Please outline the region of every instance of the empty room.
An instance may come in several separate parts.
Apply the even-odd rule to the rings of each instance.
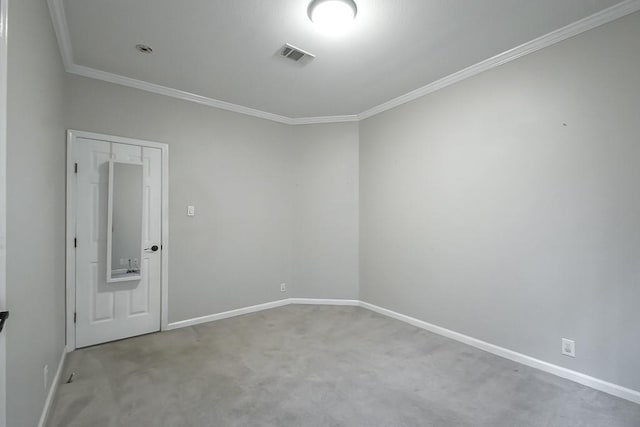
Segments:
[[[640,427],[640,0],[5,0],[0,0],[0,427],[326,427]]]

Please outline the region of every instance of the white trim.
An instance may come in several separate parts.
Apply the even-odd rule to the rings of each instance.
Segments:
[[[168,145],[160,143],[162,152],[162,196],[161,217],[162,221],[161,228],[161,316],[161,330],[166,330],[168,325],[169,271],[169,252],[170,252],[169,237],[169,150]]]
[[[6,297],[6,226],[7,204],[6,194],[7,186],[7,117],[7,48],[8,0],[0,0],[0,310],[6,310],[3,304],[8,304]],[[0,337],[0,427],[6,427],[6,360],[7,356],[6,347],[6,341],[7,331],[5,330]]]
[[[68,348],[65,347],[63,350],[56,373],[51,383],[49,390],[38,425],[38,427],[45,427],[49,416],[50,411],[52,407],[57,390],[61,381],[62,372],[68,351]]]
[[[640,0],[627,0],[613,6],[521,45],[440,79],[427,85],[365,111],[358,115],[360,120],[368,118],[439,90],[481,73],[560,42],[634,12],[640,10]]]
[[[52,19],[54,29],[59,46],[64,67],[67,71],[74,63],[71,41],[63,0],[47,0],[48,5]]]
[[[169,282],[168,267],[169,245],[169,200],[168,188],[169,170],[169,149],[168,144],[157,142],[76,130],[67,130],[67,229],[66,234],[67,240],[66,285],[67,305],[66,340],[69,351],[73,351],[76,347],[74,315],[76,302],[75,297],[76,292],[75,273],[75,249],[73,244],[76,232],[75,205],[75,188],[74,153],[73,146],[78,138],[90,139],[160,149],[162,154],[162,213],[161,232],[162,236],[161,265],[161,313],[160,330],[166,330],[168,325],[168,290]]]
[[[76,210],[72,208],[75,204],[75,196],[76,190],[75,186],[74,155],[73,145],[75,138],[71,131],[67,131],[67,163],[66,186],[66,256],[65,279],[66,305],[66,344],[70,352],[75,349],[75,325],[74,321],[75,305],[75,290],[76,286],[75,279],[75,267],[76,263],[75,254],[74,241],[76,234]]]
[[[167,329],[170,330],[192,326],[200,324],[233,317],[265,310],[292,304],[317,305],[352,306],[357,306],[361,303],[357,300],[335,299],[321,299],[299,298],[289,298],[251,306],[199,317],[170,323]]]
[[[532,367],[606,393],[640,404],[640,391],[633,390],[575,371],[534,358],[466,335],[402,314],[362,301],[359,306],[378,313],[446,337],[527,366]]]
[[[348,115],[294,118],[267,112],[168,87],[155,84],[79,65],[74,63],[72,46],[64,9],[63,0],[48,0],[51,15],[66,72],[105,81],[150,92],[234,112],[290,125],[349,122],[357,122],[404,104],[466,79],[577,35],[594,28],[640,10],[640,0],[626,0],[608,8],[514,48],[449,75],[422,87],[383,103],[358,114]]]
[[[360,300],[336,299],[324,299],[302,298],[289,298],[289,304],[310,305],[323,305],[346,306],[360,306]]]
[[[359,120],[358,115],[329,116],[321,117],[292,118],[263,111],[223,101],[192,93],[131,78],[75,64],[71,64],[67,69],[69,73],[100,80],[153,93],[167,96],[182,100],[196,103],[233,112],[251,116],[289,125],[316,124],[325,123],[348,122],[355,122]]]
[[[291,118],[289,124],[294,125],[322,124],[331,123],[357,122],[360,120],[359,115],[341,115],[337,116],[320,116],[316,117],[296,118]]]
[[[67,132],[68,136],[72,136],[74,139],[79,138],[91,139],[101,141],[140,146],[145,147],[161,149],[161,150],[166,149],[168,154],[168,144],[166,143],[138,139],[113,135],[102,134],[93,132],[69,129]]]
[[[283,306],[290,304],[289,299],[284,299],[271,302],[241,308],[218,313],[185,320],[174,322],[168,324],[167,330],[177,329],[214,321],[256,312]]]
[[[72,64],[67,70],[67,72],[78,75],[105,81],[158,94],[167,96],[208,106],[251,116],[265,119],[285,124],[292,124],[293,119],[283,116],[266,112],[211,98],[184,91],[163,86],[127,77],[75,64]]]

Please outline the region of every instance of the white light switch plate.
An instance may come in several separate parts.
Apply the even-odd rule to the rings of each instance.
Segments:
[[[575,341],[564,338],[562,340],[562,354],[568,356],[572,357],[576,357],[575,350]]]
[[[195,216],[195,206],[189,205],[187,208],[187,215],[192,217]]]

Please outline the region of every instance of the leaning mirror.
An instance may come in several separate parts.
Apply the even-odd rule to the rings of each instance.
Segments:
[[[107,282],[121,282],[137,280],[141,279],[140,263],[142,252],[142,214],[143,192],[143,164],[109,161],[108,218],[107,248]]]

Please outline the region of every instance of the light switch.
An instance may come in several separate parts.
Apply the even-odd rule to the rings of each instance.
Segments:
[[[189,205],[187,208],[187,215],[192,217],[195,216],[195,206]]]

